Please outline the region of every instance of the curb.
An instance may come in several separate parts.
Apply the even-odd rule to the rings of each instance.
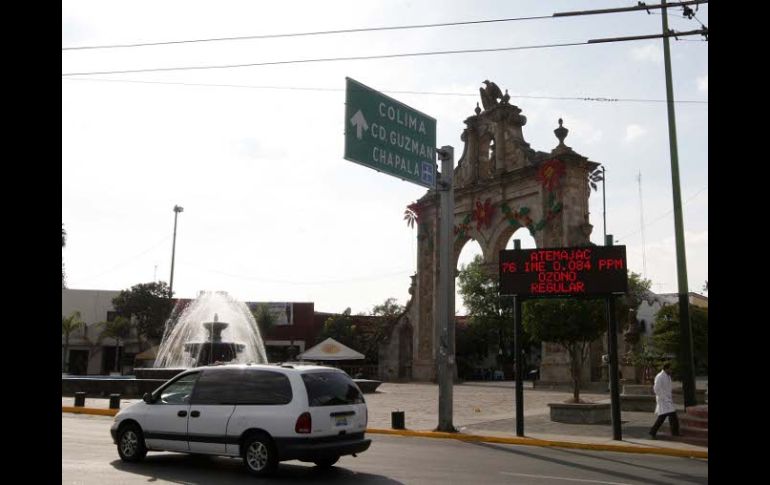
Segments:
[[[101,415],[106,416],[115,416],[119,411],[119,409],[88,408],[80,407],[62,406],[62,413],[66,412],[79,414]]]
[[[442,439],[453,439],[462,441],[534,446],[567,448],[632,453],[665,455],[669,456],[695,458],[708,459],[708,451],[666,448],[655,448],[639,446],[604,444],[585,443],[562,441],[555,441],[530,438],[513,437],[509,438],[430,431],[393,430],[389,429],[377,429],[367,428],[366,433]]]
[[[518,445],[580,449],[599,451],[607,451],[631,453],[662,455],[680,457],[708,459],[708,451],[666,448],[656,448],[637,446],[572,442],[564,441],[555,441],[521,437],[499,437],[430,431],[397,430],[387,429],[367,428],[366,433],[440,439],[451,439],[470,442],[479,442]],[[90,408],[62,406],[62,412],[108,416],[114,416],[120,411],[116,409]]]

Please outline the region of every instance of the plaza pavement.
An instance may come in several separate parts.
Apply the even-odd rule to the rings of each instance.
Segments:
[[[431,383],[382,383],[376,392],[365,395],[369,414],[367,432],[443,438],[450,438],[492,442],[659,454],[707,458],[708,448],[664,439],[669,423],[664,424],[656,440],[650,440],[647,433],[655,418],[652,412],[622,412],[622,441],[612,440],[612,424],[578,425],[551,422],[548,403],[563,402],[571,397],[571,391],[533,389],[531,381],[524,384],[524,437],[516,437],[514,386],[513,381],[483,381],[453,385],[453,423],[459,434],[434,433],[438,423],[438,385]],[[63,412],[82,411],[102,414],[108,413],[109,400],[105,398],[86,398],[85,408],[73,408],[74,397],[62,397]],[[392,430],[392,411],[404,411],[406,430]],[[581,392],[581,399],[597,402],[609,402],[609,393],[595,393]],[[121,408],[138,401],[138,399],[122,399]],[[680,413],[685,412],[680,405]]]

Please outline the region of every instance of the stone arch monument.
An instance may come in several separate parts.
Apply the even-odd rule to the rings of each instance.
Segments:
[[[454,170],[454,195],[455,199],[453,257],[454,272],[462,248],[471,239],[476,240],[481,248],[487,271],[497,279],[499,253],[518,229],[527,228],[535,240],[537,247],[557,247],[589,244],[592,227],[589,221],[589,174],[600,166],[563,144],[568,132],[560,118],[555,132],[559,144],[549,152],[536,151],[525,141],[522,128],[527,121],[520,108],[509,103],[507,89],[504,95],[494,83],[484,81],[485,87],[480,89],[483,111],[477,104],[474,115],[467,118],[461,139],[464,143],[464,150]],[[406,310],[392,330],[386,350],[381,358],[380,377],[388,380],[397,369],[400,376],[407,374],[416,380],[434,380],[436,376],[435,353],[438,338],[436,320],[438,299],[437,291],[440,268],[438,255],[439,193],[432,189],[406,209],[417,225],[417,274],[413,278]],[[410,369],[404,370],[403,357],[399,360],[397,349],[411,349]],[[412,338],[411,346],[398,342],[402,338]]]

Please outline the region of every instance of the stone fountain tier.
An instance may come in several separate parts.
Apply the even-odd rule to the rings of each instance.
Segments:
[[[184,344],[184,350],[188,352],[193,356],[197,356],[197,361],[196,366],[203,366],[218,362],[225,363],[230,362],[236,358],[238,353],[245,348],[244,344],[228,342],[215,342],[193,342]]]
[[[203,366],[218,362],[226,363],[235,360],[238,353],[242,352],[245,348],[245,344],[222,341],[222,331],[230,325],[227,323],[218,321],[216,313],[213,322],[206,322],[202,324],[208,334],[206,341],[202,342],[190,342],[184,344],[184,350],[196,359],[196,366]]]

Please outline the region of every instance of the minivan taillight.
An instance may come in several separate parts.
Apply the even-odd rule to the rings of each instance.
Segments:
[[[309,412],[303,412],[297,419],[295,427],[295,433],[310,433],[312,425],[312,420],[311,416]]]

